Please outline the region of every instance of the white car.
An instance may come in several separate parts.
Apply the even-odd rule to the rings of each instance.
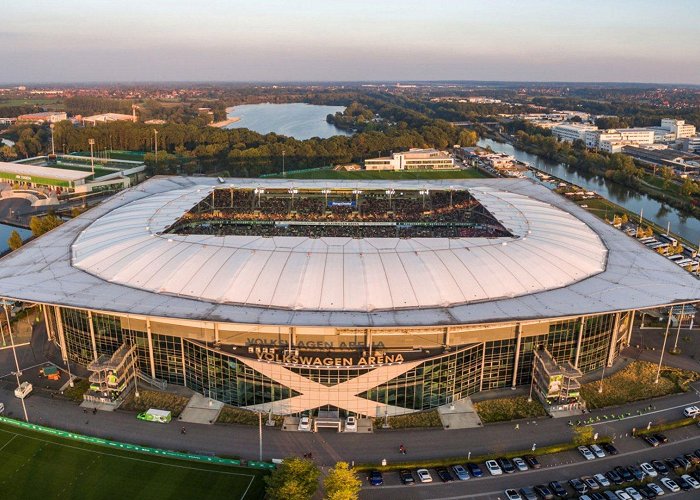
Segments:
[[[512,461],[516,468],[520,471],[527,471],[529,468],[525,461],[521,458],[520,457],[516,457],[512,459]]]
[[[509,490],[505,490],[505,495],[507,500],[522,500],[522,498],[520,494],[514,489],[507,489]]]
[[[345,425],[345,432],[356,432],[357,430],[357,421],[355,417],[353,416],[349,416],[346,418]]]
[[[452,466],[452,469],[457,478],[462,481],[464,480],[468,480],[469,478],[469,474],[465,468],[461,465],[457,464]]]
[[[26,398],[32,391],[33,387],[31,383],[24,381],[14,390],[14,394],[17,398],[22,399]]]
[[[694,417],[700,414],[700,409],[696,406],[689,406],[691,407],[686,407],[683,412],[684,416],[689,417]]]
[[[676,482],[669,478],[665,477],[664,477],[660,479],[661,484],[662,484],[670,491],[674,493],[680,491],[680,488]]]
[[[489,460],[485,462],[486,467],[491,475],[493,476],[500,475],[502,474],[502,470],[498,464],[495,460]]]
[[[646,462],[640,464],[640,467],[643,472],[648,476],[652,478],[654,478],[658,476],[658,472],[656,470],[650,463]]]
[[[427,469],[419,469],[416,471],[419,481],[422,483],[429,483],[433,481],[432,477]]]
[[[655,483],[651,482],[646,484],[647,487],[653,491],[657,496],[661,496],[665,494],[665,491],[659,486]]]
[[[681,476],[684,480],[690,484],[693,489],[700,489],[700,483],[696,479],[691,476],[687,474]]]
[[[627,487],[625,490],[628,494],[633,500],[644,500],[643,496],[634,488],[632,487]]]
[[[586,460],[593,460],[597,457],[591,452],[589,448],[585,446],[580,446],[579,445],[578,450],[583,456]]]
[[[589,446],[590,449],[594,454],[597,458],[604,458],[606,455],[604,451],[598,446],[598,445],[594,444]]]
[[[310,418],[307,416],[302,416],[299,421],[298,428],[299,431],[310,431],[311,429]]]
[[[623,500],[632,500],[632,499],[628,493],[623,490],[618,490],[614,492],[618,499]]]
[[[610,487],[611,484],[609,480],[603,474],[599,473],[593,476],[594,479],[603,487]]]

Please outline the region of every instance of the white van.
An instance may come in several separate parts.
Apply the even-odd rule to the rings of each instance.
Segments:
[[[31,393],[33,389],[33,387],[31,383],[25,381],[20,384],[14,391],[14,395],[19,399],[23,399]]]
[[[689,406],[691,407],[686,407],[683,412],[685,417],[694,417],[700,415],[700,409],[696,406]]]

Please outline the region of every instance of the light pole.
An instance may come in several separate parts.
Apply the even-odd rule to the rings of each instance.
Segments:
[[[282,174],[284,178],[286,176],[285,167],[285,157],[286,151],[284,150],[282,150]]]
[[[261,202],[261,195],[265,193],[265,189],[261,188],[255,188],[254,191],[258,198],[258,202],[257,205],[259,209]]]
[[[429,195],[429,189],[419,190],[419,194],[422,195],[422,202],[423,210],[425,210],[425,199],[426,195]]]
[[[388,189],[384,192],[388,195],[389,199],[389,208],[391,212],[393,210],[392,205],[392,195],[396,194],[395,193],[395,189]]]
[[[327,209],[328,205],[328,194],[332,193],[331,192],[331,190],[326,188],[327,189],[322,189],[322,195],[323,193],[325,197],[325,201],[324,210]]]
[[[54,130],[55,124],[51,123],[50,126],[51,134],[51,138],[52,156],[56,157],[55,156],[55,152],[54,137]]]
[[[679,352],[678,345],[679,336],[681,327],[682,319],[683,316],[685,312],[685,304],[679,306],[681,309],[678,316],[678,322],[677,333],[675,339],[674,346],[671,352],[676,354]]]
[[[95,173],[94,166],[94,150],[95,140],[91,137],[88,142],[89,142],[91,154],[91,167],[93,178]]]
[[[291,194],[291,200],[290,211],[294,209],[293,205],[294,201],[294,196],[299,192],[298,189],[294,188],[290,188],[288,191],[289,194]]]
[[[358,189],[354,189],[352,192],[355,197],[355,209],[359,211],[359,203],[358,198],[359,200],[359,195],[362,194],[363,191]]]
[[[158,133],[157,129],[154,129],[154,136],[155,156],[155,163],[157,166],[158,152]]]
[[[262,462],[262,435],[263,437],[262,428],[262,412],[258,412],[259,420],[259,461]]]
[[[20,378],[19,378],[22,373],[19,366],[16,350],[11,327],[8,306],[6,299],[3,299],[3,303],[4,307],[7,324],[8,331],[11,343],[16,369],[15,373],[16,377],[17,387],[20,388]],[[21,400],[25,421],[28,422],[28,416],[24,398],[22,396]]]
[[[659,361],[656,377],[654,383],[658,384],[659,381],[661,368],[669,331],[671,320],[671,313],[673,309],[669,308],[668,319],[664,336],[664,339],[662,348]]]

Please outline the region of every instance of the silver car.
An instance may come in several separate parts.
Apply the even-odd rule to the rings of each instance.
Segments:
[[[521,458],[520,457],[516,457],[512,459],[512,461],[516,468],[520,471],[527,471],[529,468],[525,461]]]
[[[469,479],[469,475],[465,468],[461,465],[453,465],[452,469],[455,475],[458,479],[462,481],[467,480]]]

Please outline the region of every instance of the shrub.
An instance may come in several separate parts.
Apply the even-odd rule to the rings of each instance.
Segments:
[[[164,392],[148,390],[139,390],[140,396],[137,400],[133,392],[120,407],[124,409],[138,412],[142,412],[152,408],[167,410],[171,411],[173,417],[179,416],[187,405],[189,398],[174,394]]]
[[[428,411],[408,414],[397,416],[389,417],[389,423],[391,429],[397,429],[427,427],[443,427],[437,410]],[[375,426],[381,426],[384,419],[378,419],[375,420]]]
[[[545,416],[546,412],[540,402],[535,400],[529,401],[527,397],[523,396],[521,397],[496,399],[478,402],[474,404],[476,410],[483,423],[490,423],[517,419],[530,418]]]

